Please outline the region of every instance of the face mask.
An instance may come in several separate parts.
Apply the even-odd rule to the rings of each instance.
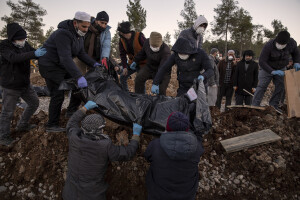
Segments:
[[[151,50],[154,52],[158,52],[160,49],[160,47],[153,47],[150,45]]]
[[[187,60],[188,59],[190,55],[188,54],[180,54],[178,53],[179,58],[183,60]]]
[[[86,32],[82,32],[77,26],[76,30],[78,35],[81,36],[85,36]]]
[[[18,47],[19,48],[23,48],[25,45],[26,40],[17,40],[13,42],[14,46]]]
[[[287,44],[282,45],[276,42],[276,47],[279,51],[280,50],[284,49],[287,45]]]
[[[204,33],[205,29],[204,27],[198,27],[196,30],[197,35],[198,34],[202,34],[201,35]]]

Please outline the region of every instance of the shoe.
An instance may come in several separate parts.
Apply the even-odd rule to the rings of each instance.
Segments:
[[[46,126],[46,132],[51,133],[65,132],[66,131],[65,128],[60,127],[56,125],[57,126]]]
[[[3,145],[8,146],[12,144],[15,140],[9,135],[11,134],[6,134],[2,136],[0,140],[0,144]]]
[[[19,132],[27,132],[31,130],[32,129],[36,128],[38,126],[34,124],[21,124],[23,125],[19,125],[16,127],[16,131]]]

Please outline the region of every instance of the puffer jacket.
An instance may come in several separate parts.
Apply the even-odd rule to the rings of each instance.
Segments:
[[[1,78],[0,79],[2,87],[10,89],[15,89],[15,90],[24,88],[29,87],[30,83],[30,59],[34,59],[36,58],[34,53],[35,49],[30,46],[28,42],[25,42],[25,46],[23,48],[19,48],[13,45],[12,39],[16,32],[23,29],[19,24],[14,23],[7,26],[8,39],[4,40],[0,43],[0,53],[2,58],[2,62],[0,70],[0,74]]]
[[[69,143],[68,164],[68,168],[67,177],[63,191],[63,200],[70,200],[78,199],[83,200],[97,200],[102,199],[108,186],[104,181],[104,177],[109,161],[124,161],[128,160],[134,156],[139,144],[139,137],[134,135],[128,146],[115,146],[107,135],[102,134],[103,137],[99,140],[92,140],[85,135],[79,125],[86,115],[84,109],[78,109],[69,120],[67,126],[67,131]]]
[[[147,173],[146,180],[146,185],[148,193],[148,199],[151,200],[157,199],[172,200],[194,200],[198,187],[199,178],[198,165],[200,158],[204,151],[202,145],[202,141],[197,139],[197,138],[192,132],[166,132],[161,135],[161,137],[150,142],[144,154],[147,161],[150,162],[150,167]]]
[[[79,36],[76,31],[73,24],[73,20],[66,20],[59,23],[57,30],[53,32],[43,46],[47,50],[47,54],[39,58],[39,62],[40,70],[42,76],[48,78],[55,78],[57,75],[57,73],[69,74],[74,78],[78,78],[82,75],[78,67],[74,64],[73,58],[76,57],[85,63],[89,66],[93,66],[96,61],[91,58],[87,54],[84,49],[83,37]]]

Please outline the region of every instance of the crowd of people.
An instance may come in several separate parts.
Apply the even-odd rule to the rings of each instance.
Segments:
[[[0,144],[8,145],[12,143],[13,139],[10,134],[10,124],[19,98],[23,99],[27,105],[16,127],[16,131],[28,131],[36,126],[28,122],[39,106],[39,100],[30,83],[30,59],[38,59],[40,74],[45,80],[50,93],[49,116],[45,129],[47,133],[58,132],[66,132],[69,140],[68,167],[67,177],[63,192],[63,199],[105,199],[105,192],[108,186],[104,181],[104,177],[109,161],[126,161],[133,157],[139,145],[139,138],[143,127],[133,122],[133,136],[128,146],[116,146],[103,131],[105,124],[104,118],[99,114],[86,115],[86,111],[96,108],[98,104],[89,100],[84,106],[80,107],[82,102],[74,94],[76,90],[72,91],[68,108],[65,117],[69,119],[66,129],[60,126],[60,118],[62,106],[65,96],[63,91],[59,89],[59,85],[66,79],[72,78],[76,80],[78,88],[88,87],[88,83],[84,76],[90,67],[103,67],[108,71],[112,71],[123,90],[128,91],[127,79],[136,72],[134,92],[144,94],[146,81],[152,78],[153,82],[151,89],[152,94],[165,95],[170,81],[172,67],[176,65],[178,83],[177,96],[182,96],[189,90],[195,81],[200,80],[204,82],[206,88],[208,105],[221,108],[222,98],[226,97],[225,112],[232,101],[233,93],[237,105],[252,105],[259,106],[271,79],[276,87],[268,104],[278,110],[284,98],[284,71],[293,68],[300,70],[300,55],[295,41],[287,31],[282,31],[265,45],[259,58],[259,63],[254,61],[254,54],[252,50],[244,50],[242,60],[237,59],[234,50],[228,50],[226,57],[221,57],[218,48],[212,48],[208,55],[202,47],[204,33],[208,25],[206,18],[200,15],[191,27],[182,31],[171,49],[162,39],[162,35],[155,31],[151,32],[150,37],[146,38],[142,32],[134,31],[128,21],[119,24],[117,30],[120,36],[119,47],[121,63],[117,64],[110,56],[111,44],[111,36],[109,22],[109,15],[104,11],[99,12],[96,17],[92,17],[87,13],[78,11],[72,20],[64,20],[58,24],[58,29],[51,34],[41,48],[37,49],[32,48],[27,41],[27,33],[18,23],[7,24],[7,32],[8,38],[0,43],[1,63],[0,82],[3,89],[2,106],[0,117]],[[182,113],[175,111],[168,116],[165,132],[158,138],[150,142],[144,154],[145,159],[151,163],[146,179],[148,199],[195,199],[199,177],[198,164],[203,151],[201,138],[195,136],[189,128],[189,118]]]

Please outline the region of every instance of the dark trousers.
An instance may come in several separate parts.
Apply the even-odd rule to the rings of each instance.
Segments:
[[[221,108],[221,104],[223,96],[225,96],[226,97],[225,110],[227,110],[227,106],[232,104],[231,103],[231,102],[233,94],[233,85],[231,84],[224,84],[219,87],[218,95],[216,103],[216,105],[219,109]]]
[[[237,105],[243,105],[244,102],[245,104],[246,105],[251,105],[252,103],[252,96],[248,95],[242,95],[235,93],[236,106]]]
[[[155,77],[156,71],[151,70],[148,66],[145,66],[141,68],[137,74],[137,75],[135,79],[135,93],[144,94],[145,90],[145,84],[147,80],[152,79]],[[170,81],[171,75],[167,73],[165,75],[163,80],[159,86],[159,94],[162,95],[166,95],[166,91],[169,83]]]
[[[16,105],[20,97],[25,101],[27,105],[18,123],[18,125],[24,125],[28,124],[30,117],[34,114],[37,109],[39,105],[39,100],[36,93],[33,88],[30,86],[24,89],[16,90],[4,88],[3,87],[3,91],[2,110],[0,116],[0,137],[7,134],[10,134],[10,125],[14,112],[16,108]]]

